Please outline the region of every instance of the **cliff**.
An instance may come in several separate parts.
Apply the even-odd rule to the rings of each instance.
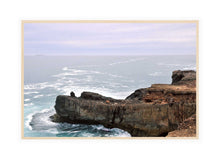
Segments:
[[[138,89],[124,100],[119,100],[108,97],[105,97],[99,94],[90,92],[83,92],[80,97],[70,96],[61,95],[56,98],[55,110],[57,114],[51,117],[54,122],[67,122],[72,123],[95,124],[101,124],[109,128],[119,128],[128,131],[133,136],[152,136],[166,136],[170,131],[178,130],[179,125],[186,119],[196,113],[196,71],[174,71],[172,77],[172,84],[154,84],[148,88]]]
[[[177,129],[168,133],[167,137],[196,137],[196,114],[193,114],[192,116],[186,119],[181,123],[179,125]]]

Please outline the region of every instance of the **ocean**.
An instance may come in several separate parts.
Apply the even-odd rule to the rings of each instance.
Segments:
[[[139,88],[145,88],[158,83],[170,84],[172,80],[171,77],[173,70],[187,70],[189,69],[196,70],[196,55],[167,55],[165,56],[24,56],[24,137],[130,137],[130,133],[117,128],[108,129],[101,125],[69,124],[70,123],[57,123],[51,122],[49,117],[55,113],[54,107],[56,98],[59,95],[69,95],[72,90],[76,96],[80,96],[83,91],[89,91],[98,93],[102,95],[122,100]]]

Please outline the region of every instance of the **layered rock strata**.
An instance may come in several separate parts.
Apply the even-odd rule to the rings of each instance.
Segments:
[[[168,133],[167,137],[196,137],[196,114],[193,114],[192,116],[186,119],[182,122],[179,124],[177,129]]]
[[[196,76],[195,71],[174,71],[172,77],[172,85],[166,84],[154,84],[148,88],[138,89],[124,100],[113,99],[109,97],[105,97],[99,94],[90,92],[83,92],[80,97],[68,96],[63,95],[57,96],[55,106],[56,114],[50,118],[55,122],[67,122],[72,123],[95,124],[101,124],[109,128],[119,128],[128,131],[132,136],[147,137],[166,136],[171,131],[178,129],[179,124],[191,116],[196,113],[196,89],[195,78]]]

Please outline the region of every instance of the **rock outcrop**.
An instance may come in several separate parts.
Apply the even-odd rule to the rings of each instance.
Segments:
[[[196,137],[196,114],[193,114],[192,116],[186,119],[181,123],[178,126],[177,130],[172,131],[168,133],[167,137]]]
[[[178,126],[186,119],[196,113],[196,96],[195,79],[195,71],[174,71],[172,76],[173,80],[172,85],[166,84],[155,84],[148,88],[138,89],[124,100],[119,100],[108,97],[105,97],[99,94],[90,92],[83,92],[80,97],[67,96],[63,95],[57,96],[55,108],[57,114],[51,117],[54,122],[67,122],[72,123],[95,124],[101,124],[109,128],[119,128],[128,131],[133,136],[152,136],[165,136],[170,132],[178,129]],[[190,85],[187,85],[189,81]]]
[[[175,85],[185,85],[191,87],[196,87],[196,72],[192,70],[184,70],[186,71],[176,70],[178,71],[173,71],[172,78],[172,84]]]
[[[75,93],[73,92],[71,92],[70,95],[71,97],[75,97]]]

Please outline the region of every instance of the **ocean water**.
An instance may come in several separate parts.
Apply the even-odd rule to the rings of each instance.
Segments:
[[[191,69],[196,70],[196,55],[169,56],[25,56],[24,60],[24,137],[130,137],[129,133],[118,128],[108,129],[101,125],[87,125],[81,124],[55,123],[51,122],[49,117],[55,113],[54,107],[57,94],[58,95],[69,95],[72,90],[78,97],[84,91],[96,92],[103,95],[119,99],[123,99],[135,91],[136,89],[149,87],[151,84],[160,83],[171,83],[171,79],[172,71],[177,70],[186,70]]]

